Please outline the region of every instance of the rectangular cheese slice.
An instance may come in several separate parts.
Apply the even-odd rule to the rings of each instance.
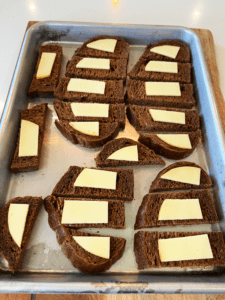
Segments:
[[[173,123],[180,124],[185,124],[185,113],[183,112],[170,111],[155,109],[149,109],[149,111],[154,121],[163,122]]]
[[[77,116],[86,117],[101,117],[108,118],[109,114],[109,104],[90,103],[71,103],[71,108],[74,115],[74,116],[79,117]]]
[[[96,224],[108,223],[108,202],[106,201],[89,201],[69,200],[65,200],[63,210],[61,223],[64,224],[83,224],[98,223]]]
[[[56,57],[56,53],[44,52],[43,52],[41,56],[41,58],[37,72],[36,77],[38,79],[49,77],[50,77],[51,73],[54,63]]]
[[[178,73],[178,64],[177,62],[173,62],[155,61],[149,61],[147,65],[145,67],[145,71],[157,72],[174,73]]]
[[[175,59],[180,49],[180,47],[179,46],[163,45],[161,46],[157,46],[150,49],[150,52],[152,52],[169,57]]]
[[[39,126],[36,124],[32,122],[25,120],[21,120],[20,136],[19,141],[19,150],[18,155],[19,157],[30,156],[37,156],[38,154],[38,144],[39,130]]]
[[[89,93],[100,94],[104,94],[105,92],[105,87],[106,83],[104,81],[100,81],[84,79],[75,78],[71,78],[68,84],[67,89],[68,92],[74,92]]]
[[[110,68],[110,59],[102,58],[83,58],[77,63],[76,68],[83,68],[94,69],[98,69],[109,70]]]
[[[177,82],[145,82],[146,94],[148,96],[181,96],[181,92],[179,83]]]

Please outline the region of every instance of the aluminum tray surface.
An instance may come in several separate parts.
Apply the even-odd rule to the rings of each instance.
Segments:
[[[185,160],[197,163],[209,173],[215,186],[211,190],[220,222],[216,225],[200,225],[169,227],[155,230],[170,231],[201,231],[224,230],[224,169],[225,165],[224,152],[224,137],[218,114],[212,87],[199,39],[193,31],[177,27],[109,25],[43,22],[35,25],[28,31],[24,40],[7,100],[0,126],[0,157],[1,167],[0,190],[0,199],[2,207],[10,198],[29,195],[45,197],[51,193],[55,185],[71,164],[88,167],[95,167],[94,159],[100,149],[86,149],[77,145],[73,145],[63,137],[54,125],[54,121],[57,117],[54,111],[51,99],[36,98],[32,100],[27,97],[27,92],[36,62],[40,45],[52,43],[57,43],[63,47],[63,58],[61,76],[65,74],[66,63],[72,56],[76,48],[89,38],[98,35],[110,35],[124,37],[130,43],[130,56],[128,70],[133,66],[143,52],[146,44],[153,43],[163,39],[179,39],[188,44],[192,52],[193,74],[196,100],[201,120],[203,143]],[[126,230],[100,229],[94,229],[84,230],[90,232],[124,237],[128,240],[123,257],[106,273],[93,276],[81,273],[76,269],[72,265],[62,252],[56,240],[55,234],[47,224],[47,215],[43,206],[38,217],[26,251],[21,271],[15,276],[4,273],[0,274],[0,292],[100,292],[174,292],[178,290],[185,292],[221,292],[225,287],[224,269],[218,268],[171,268],[153,269],[138,271],[133,251],[133,237],[135,232],[133,228],[137,211],[144,195],[148,193],[150,184],[157,174],[164,167],[160,166],[134,166],[135,187],[134,192],[134,201],[125,204],[126,216]],[[10,174],[9,168],[14,151],[17,136],[20,110],[48,101],[49,105],[40,169],[39,171],[19,174]],[[125,136],[138,139],[138,135],[131,125],[127,122],[125,130],[120,132],[118,137]],[[3,258],[0,262],[2,268],[7,269],[7,263]],[[165,159],[167,166],[175,161]],[[146,229],[151,231],[156,229]]]

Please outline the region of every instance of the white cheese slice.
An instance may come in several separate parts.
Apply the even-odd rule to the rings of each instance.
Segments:
[[[213,255],[209,239],[207,234],[203,234],[201,235],[192,236],[186,237],[173,238],[165,239],[159,239],[158,243],[159,249],[160,260],[163,262],[176,261],[190,260],[205,259],[212,259]]]
[[[146,95],[151,96],[181,96],[181,92],[179,83],[177,82],[145,82],[146,94]]]
[[[76,68],[81,68],[96,69],[100,69],[109,70],[110,68],[110,59],[102,58],[83,58],[77,63]]]
[[[101,117],[108,118],[109,114],[109,104],[90,103],[71,103],[71,108],[74,115],[74,116],[79,117],[77,116],[86,117]]]
[[[120,149],[111,154],[107,159],[115,160],[132,161],[138,161],[138,149],[137,145],[132,145],[134,146],[128,146]]]
[[[163,45],[164,46],[159,46],[151,48],[150,51],[151,52],[153,52],[159,54],[175,59],[180,49],[180,47],[179,46]]]
[[[149,111],[154,121],[164,122],[180,124],[185,124],[185,113],[183,112],[168,111],[164,110],[153,109],[149,109]]]
[[[97,122],[71,122],[69,123],[74,129],[79,131],[85,134],[95,136],[99,136],[99,122],[95,121]]]
[[[19,247],[21,247],[22,240],[24,232],[27,216],[29,208],[29,204],[23,204],[11,203],[9,207],[8,216],[8,225],[9,231],[13,239],[18,246]]]
[[[103,237],[85,236],[73,236],[74,240],[84,249],[89,252],[97,256],[102,257],[108,259],[110,258],[110,237]]]
[[[117,172],[107,171],[102,170],[90,169],[86,169],[82,170],[82,171],[78,176],[74,184],[74,186],[85,187],[96,188],[109,189],[116,190],[116,186]]]
[[[174,73],[178,73],[178,66],[177,62],[173,62],[157,61],[149,61],[147,65],[145,67],[145,71],[159,72]]]
[[[62,214],[62,218],[61,223],[64,224],[72,224],[77,223],[75,224],[104,223],[108,223],[108,202],[106,201],[91,201],[69,200],[65,200]]]
[[[56,53],[44,52],[43,52],[41,56],[41,58],[37,72],[36,77],[38,79],[49,77],[51,74],[51,73],[54,63],[56,57]]]
[[[105,92],[105,87],[106,83],[104,81],[100,81],[84,79],[75,78],[71,78],[67,86],[67,91],[70,92],[92,93],[97,94],[104,94]]]
[[[158,137],[162,140],[170,145],[180,148],[188,149],[192,149],[192,148],[189,136],[188,134],[157,134]]]
[[[37,156],[38,154],[38,142],[39,130],[39,126],[36,124],[32,122],[26,120],[22,120],[21,123],[20,135],[19,142],[19,150],[18,155],[19,157],[28,156]]]
[[[161,176],[162,179],[172,180],[174,181],[191,184],[195,185],[199,185],[200,183],[200,181],[201,169],[196,167],[186,166],[182,166],[184,167],[180,167],[174,168],[170,170]]]
[[[202,213],[199,201],[199,199],[165,199],[162,204],[160,208],[158,220],[177,220],[196,219],[203,219]]]
[[[89,48],[113,53],[115,50],[116,45],[117,41],[116,39],[99,39],[101,40],[94,41],[86,45]]]

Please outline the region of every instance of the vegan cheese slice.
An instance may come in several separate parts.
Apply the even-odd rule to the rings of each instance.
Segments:
[[[111,154],[107,159],[115,160],[132,161],[138,161],[138,150],[137,145],[131,145],[133,146],[128,146],[120,149]]]
[[[99,136],[99,122],[90,122],[86,121],[88,122],[71,122],[69,123],[74,129],[79,131],[85,134],[95,136]]]
[[[86,47],[98,50],[109,52],[113,53],[115,50],[116,45],[117,41],[116,39],[99,39],[101,40],[94,41],[86,45]]]
[[[77,63],[76,68],[83,68],[94,69],[98,69],[109,70],[110,68],[110,59],[102,58],[83,58]]]
[[[178,66],[177,62],[173,62],[157,61],[149,61],[147,65],[145,67],[145,71],[159,72],[174,73],[178,73]]]
[[[179,82],[145,82],[146,94],[148,96],[181,96],[181,92]]]
[[[149,109],[149,111],[154,121],[164,122],[180,124],[185,124],[185,113],[183,112],[170,111],[155,109]]]
[[[109,114],[109,104],[90,103],[71,103],[71,109],[74,115],[74,116],[89,117],[101,117],[108,118]]]
[[[190,149],[192,149],[192,147],[189,136],[188,134],[156,134],[159,138],[168,144],[179,148]]]
[[[56,53],[44,52],[43,52],[41,56],[41,58],[37,72],[36,77],[38,79],[49,77],[50,77],[51,73],[54,63],[56,57]]]
[[[159,46],[151,48],[150,51],[151,52],[152,52],[162,55],[167,56],[171,58],[175,59],[180,49],[180,47],[179,46],[163,45],[164,46]]]
[[[100,94],[104,94],[105,92],[105,87],[106,83],[104,81],[100,81],[84,79],[75,78],[71,78],[67,86],[67,91],[70,92],[76,92],[89,93]]]
[[[36,124],[32,122],[25,120],[22,119],[21,121],[21,125],[19,143],[19,150],[18,155],[19,157],[28,156],[37,156],[38,154],[38,142],[39,130],[39,126]]]
[[[162,179],[172,180],[174,181],[191,184],[195,185],[199,185],[200,183],[201,169],[197,167],[185,166],[183,167],[177,167],[170,170],[161,176]]]

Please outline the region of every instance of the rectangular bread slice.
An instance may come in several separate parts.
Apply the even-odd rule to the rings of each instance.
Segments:
[[[179,192],[146,194],[144,197],[138,211],[134,228],[136,229],[156,227],[165,226],[188,225],[197,224],[203,224],[207,223],[212,224],[219,222],[218,218],[211,195],[210,196],[209,190],[205,190],[201,191]],[[158,220],[161,207],[165,199],[199,199],[199,203],[201,208],[203,219],[190,219],[176,220],[178,219],[170,220]]]
[[[87,102],[108,103],[113,103],[111,104],[120,103],[124,103],[124,96],[123,81],[121,80],[116,81],[108,80],[100,80],[98,81],[103,81],[106,83],[104,95],[91,93],[75,92],[67,91],[67,85],[68,85],[71,78],[67,77],[62,77],[64,78],[61,78],[53,96],[60,100],[65,100],[71,102]]]
[[[125,100],[126,104],[148,105],[155,106],[169,107],[180,108],[192,108],[195,104],[195,100],[193,96],[193,85],[191,84],[180,84],[181,92],[181,96],[147,96],[146,93],[145,86],[145,82],[140,80],[133,80],[129,79],[127,83],[127,93],[125,97],[126,98]]]
[[[47,103],[37,105],[30,109],[26,109],[21,112],[20,124],[21,124],[21,120],[26,120],[34,123],[38,125],[39,125],[38,149],[38,155],[36,156],[28,156],[20,157],[18,156],[19,150],[20,132],[20,128],[19,130],[16,148],[10,169],[14,173],[23,172],[34,171],[39,169],[39,165],[40,161],[42,147],[44,135],[45,123],[47,112]]]
[[[52,195],[59,197],[87,198],[100,199],[111,199],[129,201],[133,200],[134,182],[134,177],[132,169],[122,169],[106,168],[108,169],[97,168],[97,170],[104,170],[116,172],[117,174],[116,190],[97,188],[77,187],[73,186],[75,181],[79,175],[85,168],[76,166],[71,166],[68,170],[59,181],[53,190]],[[95,167],[90,169],[96,169]]]
[[[137,264],[139,270],[143,269],[152,268],[177,267],[185,268],[186,267],[195,267],[204,266],[202,267],[211,266],[225,266],[225,246],[222,231],[214,232],[152,232],[140,231],[135,234],[134,239],[134,250]],[[158,240],[161,239],[173,238],[193,236],[207,234],[209,238],[210,243],[213,254],[213,259],[207,259],[187,260],[171,262],[161,262],[159,254],[158,244]]]
[[[130,122],[135,128],[138,131],[161,132],[173,131],[184,132],[188,132],[197,131],[200,127],[200,123],[198,111],[197,109],[177,109],[173,108],[153,107],[146,107],[133,105],[129,105],[126,112],[128,118]],[[179,124],[170,122],[166,122],[154,121],[149,111],[151,109],[176,112],[181,112],[185,114],[185,124]]]
[[[31,84],[28,91],[28,95],[30,98],[37,97],[52,97],[59,80],[60,70],[61,72],[62,51],[62,47],[57,45],[46,45],[40,47],[39,54],[37,62]],[[39,65],[43,51],[44,52],[56,53],[56,56],[50,76],[45,78],[37,79],[36,77]]]
[[[94,79],[99,80],[97,79],[118,80],[123,80],[125,83],[127,72],[127,59],[110,59],[110,69],[108,70],[103,69],[83,68],[78,68],[76,67],[79,62],[84,58],[82,57],[76,56],[72,56],[74,57],[67,63],[65,76],[67,77],[76,78],[81,78]]]
[[[125,104],[109,104],[109,114],[108,118],[100,117],[87,117],[75,116],[71,108],[71,103],[61,101],[57,100],[53,100],[53,102],[54,108],[59,119],[59,120],[76,121],[97,121],[107,123],[111,123],[115,122],[119,123],[119,128],[120,126],[123,130],[125,127]]]
[[[82,228],[108,228],[121,229],[125,229],[125,210],[124,203],[123,201],[109,200],[104,200],[108,202],[108,223],[101,224],[99,223],[79,224],[81,223],[67,224],[63,224],[63,227],[64,226],[77,229]],[[52,195],[45,198],[45,205],[46,209],[49,214],[49,215],[54,214],[58,215],[61,224],[63,210],[64,206],[64,201],[66,200],[77,201],[75,200],[84,201],[103,201],[103,199],[80,199],[68,198],[60,197],[58,198]]]
[[[153,71],[146,71],[145,69],[146,65],[150,62],[150,60],[141,58],[143,59],[139,59],[139,60],[128,74],[128,76],[132,79],[140,80],[145,81],[155,81],[170,82],[191,83],[191,64],[189,63],[178,63],[178,73],[157,72]]]

